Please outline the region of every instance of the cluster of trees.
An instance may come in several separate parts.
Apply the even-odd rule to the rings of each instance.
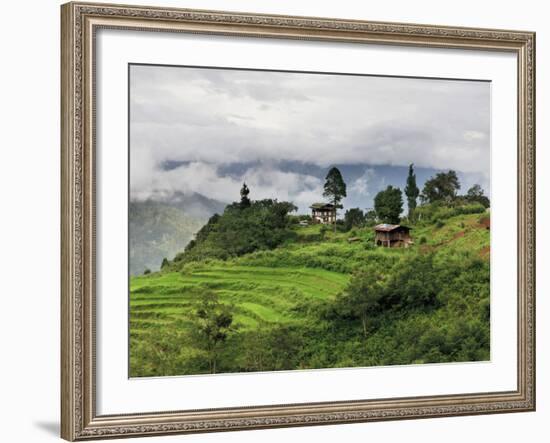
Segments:
[[[480,185],[475,184],[463,195],[458,195],[461,185],[455,170],[440,172],[425,182],[422,191],[418,188],[413,164],[410,163],[404,191],[408,209],[407,217],[409,222],[414,222],[419,219],[419,214],[431,212],[430,205],[436,207],[457,207],[467,205],[486,208],[490,207],[490,202]],[[400,188],[390,185],[385,189],[378,192],[374,199],[374,209],[364,211],[359,208],[351,208],[345,212],[343,220],[337,220],[334,224],[334,231],[339,224],[341,230],[348,231],[355,227],[369,226],[380,223],[400,224],[404,203],[403,193]],[[341,200],[347,196],[346,185],[338,168],[332,167],[326,177],[323,196],[333,205],[334,216],[336,220],[337,211],[342,208]],[[423,211],[416,211],[421,207]],[[420,207],[417,205],[420,199]]]
[[[490,306],[489,293],[489,263],[476,256],[456,257],[442,252],[437,258],[433,253],[425,254],[419,253],[404,258],[387,270],[367,264],[356,271],[347,287],[325,313],[325,318],[332,320],[333,328],[344,330],[355,323],[355,337],[361,336],[368,350],[385,349],[384,362],[403,362],[418,359],[425,361],[451,361],[459,355],[461,359],[488,359]]]
[[[490,207],[490,202],[480,185],[476,184],[469,189],[465,195],[458,194],[461,185],[455,170],[438,173],[433,177],[426,181],[421,193],[416,184],[416,177],[413,166],[411,163],[406,183],[405,192],[408,205],[408,218],[411,223],[417,218],[417,199],[420,198],[421,206],[427,206],[432,205],[439,206],[456,207],[471,204],[477,204],[486,208]],[[401,189],[389,186],[384,190],[379,192],[375,198],[375,211],[380,221],[387,223],[399,223],[403,202]]]
[[[439,304],[438,295],[443,289],[444,283],[441,279],[442,273],[434,264],[434,256],[430,254],[419,254],[400,262],[398,267],[393,267],[389,273],[385,273],[377,266],[363,266],[355,273],[346,289],[338,298],[333,308],[333,312],[336,317],[345,320],[354,319],[360,322],[363,337],[367,337],[369,332],[375,325],[375,320],[383,313],[391,311],[403,311],[419,309],[426,310],[436,308]]]
[[[289,214],[297,209],[292,203],[270,199],[257,200],[253,201],[249,198],[249,189],[245,182],[241,190],[241,200],[226,206],[223,214],[214,214],[208,221],[196,234],[194,239],[190,241],[183,252],[176,255],[174,261],[179,262],[194,261],[209,258],[225,259],[242,255],[259,250],[272,249],[296,234],[290,228],[291,223]],[[168,264],[163,262],[163,267]]]
[[[475,184],[463,195],[457,194],[461,186],[456,172],[452,170],[438,173],[433,177],[426,181],[421,192],[417,185],[414,164],[410,164],[404,192],[407,201],[409,222],[416,222],[420,213],[431,212],[426,209],[432,205],[437,208],[441,206],[452,207],[458,207],[468,205],[476,205],[476,207],[489,208],[490,202],[480,185]],[[400,223],[404,203],[403,194],[400,188],[390,185],[385,189],[378,192],[374,199],[374,210],[364,212],[358,208],[347,210],[344,216],[343,226],[347,231],[354,227],[359,227],[376,223],[385,223],[396,224]],[[421,207],[417,206],[420,199]],[[424,208],[420,212],[418,208]]]

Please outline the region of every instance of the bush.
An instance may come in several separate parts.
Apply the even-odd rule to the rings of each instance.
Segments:
[[[441,228],[446,225],[445,224],[442,220],[437,220],[435,223],[435,224],[437,228]]]
[[[375,249],[375,246],[373,241],[372,240],[368,240],[363,243],[363,245],[365,250],[370,250]]]
[[[425,204],[420,206],[415,209],[415,217],[418,221],[428,223],[434,223],[460,215],[482,213],[486,212],[484,206],[479,203],[463,204],[454,205],[452,204],[445,204],[440,201],[429,204]]]
[[[427,243],[427,240],[425,236],[422,236],[419,241],[420,244],[424,244]]]
[[[434,265],[434,254],[428,254],[426,255],[415,255],[406,259],[394,268],[388,283],[388,291],[386,299],[387,307],[394,308],[398,307],[402,308],[421,308],[432,307],[438,304],[437,295],[440,291],[439,282],[439,274]]]
[[[146,268],[143,273],[143,275],[147,275],[151,273],[151,270],[148,268]]]

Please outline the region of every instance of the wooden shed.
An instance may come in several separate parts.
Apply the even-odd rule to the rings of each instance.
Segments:
[[[394,247],[409,247],[413,242],[410,233],[411,228],[402,225],[384,224],[379,224],[374,227],[375,231],[375,246]]]

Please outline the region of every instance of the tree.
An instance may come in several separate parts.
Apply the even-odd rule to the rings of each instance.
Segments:
[[[374,203],[376,213],[379,220],[384,223],[398,224],[400,220],[400,215],[402,211],[403,202],[401,189],[395,188],[390,185],[385,190],[381,191],[375,196]]]
[[[377,222],[377,216],[376,211],[372,209],[368,209],[365,213],[365,224],[368,226],[372,226],[376,224]]]
[[[346,211],[344,217],[344,226],[346,231],[350,230],[354,227],[362,227],[365,223],[365,216],[362,210],[358,208],[353,208]]]
[[[391,276],[388,280],[386,288],[387,291],[384,308],[402,309],[421,308],[428,309],[433,307],[438,304],[437,297],[443,290],[442,284],[445,280],[435,267],[433,254],[419,254],[408,257],[392,270]]]
[[[408,216],[410,220],[417,205],[417,199],[420,192],[418,188],[416,182],[416,176],[413,169],[414,165],[410,163],[409,170],[405,188],[404,191],[407,197],[408,209]]]
[[[246,183],[243,183],[243,185],[240,191],[241,198],[240,205],[241,208],[246,208],[250,207],[251,203],[251,202],[248,196],[250,192],[249,188],[247,187]]]
[[[426,203],[432,203],[438,201],[442,201],[446,203],[451,203],[456,197],[458,189],[460,189],[460,184],[456,172],[450,169],[448,172],[437,173],[435,177],[430,178],[425,184],[421,196],[421,200]]]
[[[195,312],[195,330],[199,338],[198,343],[202,345],[208,356],[209,362],[209,369],[212,374],[216,373],[219,350],[220,345],[227,339],[228,335],[232,330],[233,315],[230,307],[221,303],[217,294],[213,292],[206,292],[201,294],[201,298],[198,306]]]
[[[353,276],[343,293],[337,298],[337,311],[341,315],[353,318],[359,319],[362,327],[363,337],[366,338],[371,326],[369,320],[375,317],[380,313],[381,307],[381,302],[384,296],[384,289],[381,276],[371,270],[361,270]]]
[[[161,268],[162,269],[169,265],[169,262],[167,258],[165,256],[162,261]]]
[[[323,196],[330,199],[333,206],[334,232],[336,232],[336,221],[337,209],[340,205],[341,200],[347,196],[346,191],[346,185],[338,168],[332,167],[329,171],[326,177],[326,183],[325,181]]]
[[[476,202],[482,204],[486,208],[490,207],[490,202],[488,197],[484,195],[484,191],[479,184],[476,184],[469,188],[465,197],[468,202],[474,203]]]

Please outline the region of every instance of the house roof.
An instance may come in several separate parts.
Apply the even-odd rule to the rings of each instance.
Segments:
[[[411,228],[401,225],[388,224],[384,223],[385,224],[380,224],[375,226],[374,229],[377,231],[385,232],[389,232],[399,228],[410,230]]]
[[[332,210],[334,206],[332,204],[328,203],[314,203],[309,207],[312,209],[328,209]]]

